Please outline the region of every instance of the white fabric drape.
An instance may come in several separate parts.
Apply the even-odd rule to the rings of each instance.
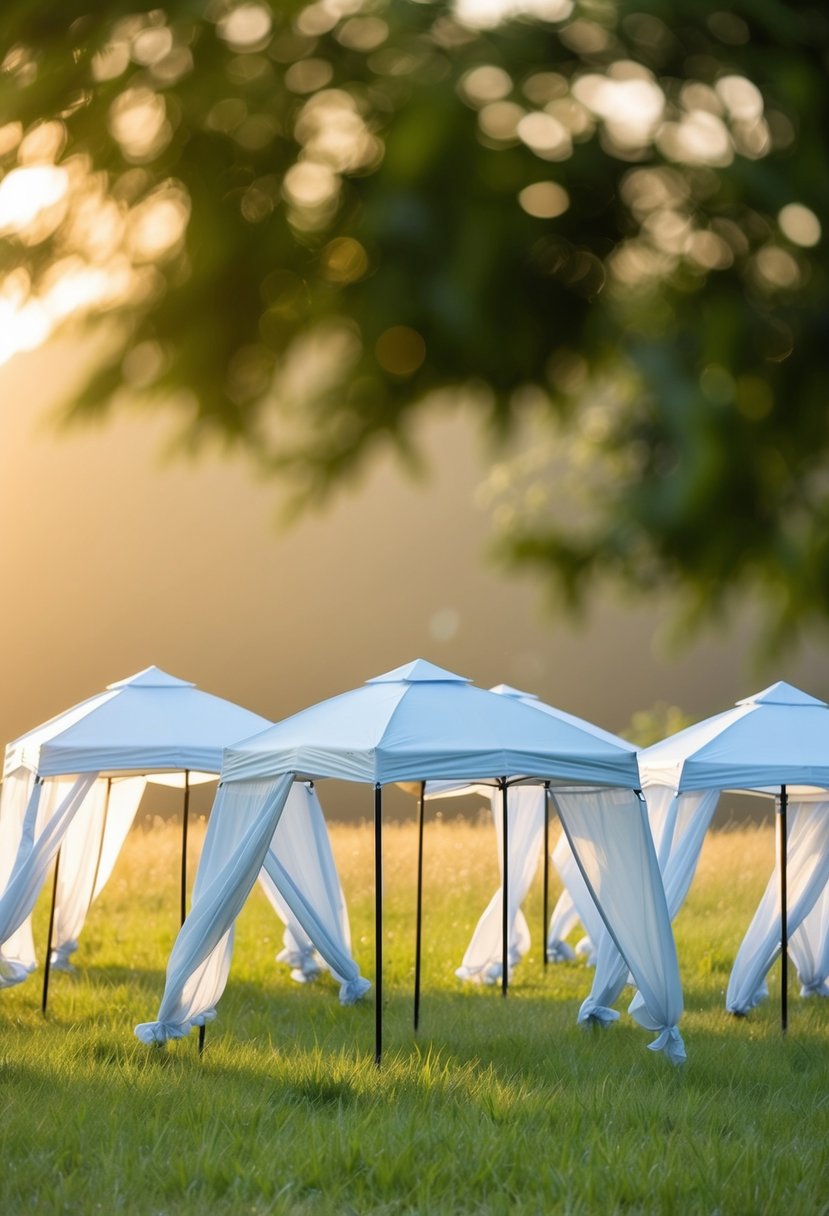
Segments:
[[[787,854],[787,917],[789,934],[793,935],[821,896],[829,878],[829,802],[789,802],[790,821]],[[726,1008],[732,1013],[745,1014],[767,995],[765,977],[780,952],[779,857],[774,871],[735,959],[726,994]]]
[[[552,911],[547,934],[546,948],[548,961],[556,963],[571,961],[576,958],[576,951],[565,940],[580,922],[579,915],[566,884]]]
[[[350,928],[345,900],[337,871],[321,806],[315,790],[304,784],[296,784],[276,828],[259,880],[271,904],[286,924],[283,949],[276,958],[292,967],[292,978],[302,983],[314,978],[323,963],[340,982],[340,1003],[351,1004],[371,986],[361,977],[351,954]]]
[[[6,889],[21,844],[27,808],[34,789],[34,774],[30,769],[21,767],[8,774],[4,780],[0,797],[0,894]],[[0,987],[22,981],[37,964],[30,919],[29,915],[16,930],[8,936],[0,951]],[[42,788],[38,782],[33,815],[35,819]]]
[[[552,855],[553,863],[565,889],[553,912],[549,929],[547,947],[549,959],[556,962],[574,958],[575,954],[585,954],[589,965],[594,965],[596,945],[604,931],[603,923],[576,861],[566,835],[562,833]],[[587,936],[580,941],[575,951],[563,940],[578,921],[583,925]]]
[[[294,785],[292,772],[280,777],[258,781],[234,782],[218,788],[197,872],[191,910],[175,941],[167,967],[167,980],[156,1020],[136,1026],[135,1033],[144,1043],[160,1043],[187,1035],[193,1027],[215,1018],[215,1006],[227,983],[233,947],[233,925],[263,866],[294,917],[346,987],[344,997],[349,1000],[368,988],[348,953],[343,952],[321,916],[312,908],[301,887],[270,846]],[[305,798],[298,786],[293,798]]]
[[[661,871],[669,915],[672,921],[685,900],[697,866],[703,842],[719,799],[719,790],[697,791],[675,795],[668,787],[654,786],[646,790],[648,818]],[[629,969],[606,930],[602,927],[596,954],[596,972],[591,997],[600,1007],[608,1007],[616,1001],[629,979]],[[643,1005],[640,994],[635,994],[628,1010],[635,1018]]]
[[[156,1021],[136,1025],[134,1034],[145,1043],[161,1043],[186,1036],[194,1025],[200,1025],[215,1018],[215,1006],[225,988],[230,967],[234,923],[258,876],[293,784],[292,773],[275,779],[220,785],[215,799],[194,884],[191,909],[177,937],[168,962],[165,988]]]
[[[52,860],[60,847],[67,830],[96,779],[97,773],[81,775],[75,780],[60,778],[35,783],[25,812],[20,842],[9,879],[0,900],[0,942],[4,943],[0,955],[0,987],[21,982],[31,969],[26,960],[16,961],[5,953],[5,945],[30,916]]]
[[[529,927],[521,907],[537,870],[544,829],[544,788],[536,786],[517,786],[507,790],[508,822],[508,922],[509,928],[508,963],[510,972],[530,948],[531,937]],[[494,984],[500,981],[503,961],[502,924],[502,888],[500,885],[479,920],[456,975],[463,980]],[[491,804],[496,833],[499,870],[503,881],[503,823],[501,790],[494,790],[491,795]]]
[[[62,843],[56,898],[53,938],[55,944],[49,965],[58,970],[73,970],[69,956],[78,948],[78,940],[91,905],[107,882],[135,816],[146,785],[146,778],[140,776],[120,779],[98,779],[69,827]]]
[[[829,884],[789,941],[789,952],[796,966],[801,986],[801,996],[807,997],[814,995],[829,997]]]
[[[654,786],[646,791],[649,818],[664,882],[667,902],[672,920],[676,916],[685,900],[696,870],[705,837],[719,801],[720,791],[715,789],[689,792],[676,796],[667,788]]]
[[[632,790],[599,789],[575,793],[556,791],[555,800],[568,840],[608,933],[603,936],[598,958],[608,935],[624,959],[643,997],[641,1007],[631,1011],[637,1022],[658,1034],[657,1039],[649,1045],[652,1050],[663,1050],[674,1064],[685,1060],[684,1044],[677,1026],[683,1007],[676,951],[663,887],[644,802]],[[593,990],[582,1006],[578,1021],[605,1024],[618,1018],[594,980]]]

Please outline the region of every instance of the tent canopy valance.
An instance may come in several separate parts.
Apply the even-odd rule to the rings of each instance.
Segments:
[[[639,765],[643,786],[662,785],[676,792],[713,789],[776,792],[785,784],[791,796],[816,788],[829,789],[829,704],[781,681],[737,703],[734,708],[701,721],[640,752]]]
[[[223,749],[231,742],[268,727],[268,720],[236,704],[199,690],[196,686],[151,666],[131,677],[108,686],[104,692],[77,705],[15,740],[6,749],[4,771],[6,775],[22,767],[42,777],[85,773],[112,774],[174,770],[219,773]]]
[[[519,774],[544,780],[626,788],[639,786],[635,754],[577,725],[577,720],[549,720],[519,699],[494,695],[463,678],[421,659],[367,681],[360,687],[317,704],[226,750],[221,777],[225,783],[258,779],[289,771],[304,779],[334,778],[377,785],[428,780],[460,780],[475,782]]]

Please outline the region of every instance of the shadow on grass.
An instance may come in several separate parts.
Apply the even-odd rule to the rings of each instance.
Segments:
[[[44,1061],[64,1056],[109,1071],[138,1066],[163,1070],[200,1069],[204,1077],[238,1078],[285,1074],[285,1060],[309,1062],[291,1082],[297,1099],[312,1106],[340,1106],[354,1099],[343,1069],[370,1068],[374,1049],[374,1004],[372,992],[356,1006],[340,1007],[331,982],[296,987],[277,973],[266,983],[231,976],[217,1020],[207,1025],[205,1055],[197,1056],[197,1031],[161,1049],[147,1048],[132,1036],[136,1022],[154,1019],[165,983],[163,970],[105,966],[82,969],[75,976],[53,973],[48,1017],[39,1015],[40,986],[36,974],[12,1001],[0,995],[0,1052],[21,1033],[41,1037]],[[418,1032],[414,1033],[412,993],[399,984],[384,991],[384,1077],[424,1070],[428,1084],[437,1069],[485,1069],[496,1081],[531,1085],[557,1083],[563,1077],[577,1077],[588,1068],[671,1072],[644,1050],[655,1036],[639,1028],[625,1013],[629,991],[620,999],[621,1021],[605,1031],[576,1026],[580,999],[544,991],[544,981],[527,976],[504,1000],[499,989],[424,990]],[[779,1035],[777,1004],[770,999],[743,1020],[726,1014],[720,992],[691,984],[686,991],[686,1014],[681,1024],[691,1060],[687,1071],[712,1080],[723,1065],[749,1068],[765,1052],[784,1053],[790,1069],[809,1071],[819,1059],[829,1068],[829,1001],[794,999],[790,1004],[790,1030],[785,1040]],[[325,1059],[342,1061],[340,1078],[333,1079]]]

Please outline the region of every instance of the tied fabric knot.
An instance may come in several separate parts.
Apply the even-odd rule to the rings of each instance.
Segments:
[[[455,970],[455,976],[461,981],[493,986],[499,984],[501,980],[502,968],[500,963],[489,963],[484,966],[476,967],[467,967],[462,965]],[[512,978],[512,966],[508,972],[508,978]]]
[[[216,1008],[212,1008],[196,1015],[191,1020],[190,1025],[193,1027],[201,1027],[215,1020],[217,1016]]]
[[[803,983],[800,990],[800,995],[805,998],[812,996],[829,997],[829,986],[826,979],[813,979],[815,980]]]
[[[762,1002],[768,998],[768,986],[764,979],[757,988],[747,999],[740,1001],[734,998],[726,1003],[727,1011],[738,1016],[744,1016],[752,1010]]]
[[[72,963],[69,956],[78,949],[78,944],[77,940],[70,940],[53,949],[50,958],[50,965],[51,969],[69,973],[76,973],[76,968]]]
[[[603,1029],[607,1028],[613,1023],[619,1019],[620,1015],[617,1011],[599,1004],[589,997],[582,1003],[577,1020],[578,1024],[586,1027],[593,1025],[599,1026]]]
[[[481,970],[480,975],[481,982],[488,986],[494,986],[501,983],[503,971],[502,959],[489,961]],[[515,967],[521,960],[521,953],[514,944],[509,947],[507,960],[508,964],[507,978],[511,981]],[[462,968],[455,971],[457,975]]]
[[[596,967],[597,950],[592,940],[589,936],[583,936],[576,945],[575,952],[578,957],[585,957],[587,966]]]
[[[0,954],[0,989],[17,985],[25,981],[30,973],[34,970],[34,966],[16,960],[10,959]]]
[[[276,961],[287,964],[291,969],[291,979],[298,983],[306,983],[314,981],[320,974],[321,969],[313,945],[295,946],[287,947],[276,955]]]
[[[559,963],[574,961],[576,957],[576,952],[570,945],[560,939],[553,939],[547,942],[547,956],[548,962]]]
[[[676,1025],[663,1028],[657,1039],[648,1045],[648,1049],[655,1052],[663,1051],[672,1064],[679,1065],[685,1063],[687,1057],[682,1037]]]
[[[169,1041],[187,1037],[193,1027],[200,1027],[216,1019],[217,1014],[215,1008],[207,1010],[195,1015],[185,1023],[161,1022],[162,1021],[142,1023],[135,1026],[134,1033],[139,1040],[148,1045],[155,1045],[160,1046]]]
[[[370,990],[371,986],[370,982],[358,974],[356,978],[342,981],[339,994],[339,1000],[341,1005],[351,1005],[356,1003],[364,994]]]
[[[455,976],[460,980],[465,982],[482,983],[482,973],[480,969],[474,969],[463,966],[459,966],[455,971]]]
[[[160,1046],[171,1040],[183,1038],[189,1034],[191,1027],[190,1021],[185,1023],[155,1022],[142,1023],[135,1026],[134,1033],[139,1040],[150,1046],[155,1045]]]

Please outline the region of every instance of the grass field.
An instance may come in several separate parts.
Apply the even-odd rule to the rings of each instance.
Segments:
[[[164,1050],[146,1048],[133,1038],[132,1025],[155,1016],[177,915],[177,830],[134,831],[110,884],[90,915],[77,958],[78,976],[54,975],[47,1020],[39,1014],[40,972],[19,988],[0,993],[0,1213],[262,1214],[533,1213],[829,1213],[829,1002],[799,1001],[792,976],[789,1038],[782,1042],[778,1027],[779,980],[771,976],[771,1000],[744,1021],[727,1017],[722,1004],[731,961],[770,870],[773,844],[770,828],[710,835],[691,895],[676,924],[686,1006],[682,1026],[690,1061],[681,1071],[644,1049],[651,1037],[626,1018],[606,1032],[579,1030],[574,1021],[592,974],[582,965],[540,966],[540,883],[526,905],[535,945],[518,970],[507,1001],[495,991],[460,987],[452,972],[497,881],[493,831],[463,822],[439,821],[427,830],[423,999],[420,1034],[411,1033],[415,836],[413,826],[388,826],[385,835],[386,911],[386,1052],[382,1070],[373,1067],[373,1005],[370,997],[355,1008],[341,1009],[331,981],[298,988],[273,960],[282,931],[258,889],[240,918],[231,980],[199,1061],[195,1035]],[[331,833],[350,907],[355,952],[366,975],[372,978],[373,940],[370,828],[335,825]],[[38,942],[45,938],[47,908],[41,899],[35,924]]]

